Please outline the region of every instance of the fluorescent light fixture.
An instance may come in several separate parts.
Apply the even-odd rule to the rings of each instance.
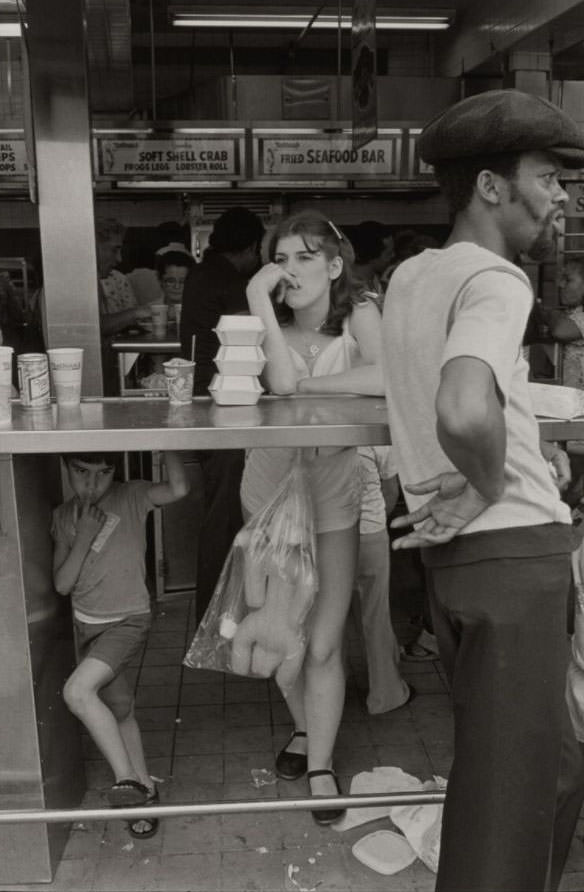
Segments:
[[[263,29],[290,29],[301,30],[307,26],[312,17],[307,13],[224,13],[194,12],[177,9],[171,12],[173,25],[177,27],[194,28]],[[376,30],[445,30],[450,26],[453,14],[446,12],[433,14],[388,15],[380,14],[376,15]],[[312,24],[311,29],[338,29],[338,15],[323,14],[318,16]],[[341,28],[346,29],[352,28],[352,18],[348,15],[341,15]]]
[[[11,38],[16,38],[21,36],[21,25],[17,22],[4,22],[0,21],[0,37]]]

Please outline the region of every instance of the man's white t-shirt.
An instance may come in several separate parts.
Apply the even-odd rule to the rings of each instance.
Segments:
[[[521,343],[533,299],[530,281],[518,267],[490,251],[470,242],[459,242],[445,249],[429,249],[401,264],[390,280],[383,313],[384,369],[390,428],[401,484],[419,482],[455,468],[440,447],[436,433],[435,401],[442,367],[454,357],[469,356],[483,360],[492,371],[504,403],[507,438],[504,495],[464,528],[462,534],[512,527],[553,523],[571,523],[569,508],[560,499],[540,451],[538,425],[533,413],[528,390],[528,366],[521,352]],[[405,494],[410,511],[425,503],[429,497]]]

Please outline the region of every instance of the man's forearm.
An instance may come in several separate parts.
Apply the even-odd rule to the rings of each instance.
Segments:
[[[506,448],[506,432],[503,413],[499,407],[487,415],[483,424],[465,427],[448,425],[439,419],[437,425],[437,436],[443,450],[455,467],[460,471],[483,498],[490,502],[497,501],[502,495],[504,484],[504,467]]]

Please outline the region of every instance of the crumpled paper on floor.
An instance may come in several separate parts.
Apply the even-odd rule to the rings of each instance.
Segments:
[[[384,805],[377,807],[350,808],[339,822],[332,825],[335,830],[342,832],[365,823],[387,817],[400,829],[416,854],[430,870],[437,872],[440,843],[440,836],[443,806],[439,804],[405,805],[397,806]],[[446,789],[447,781],[443,778],[436,776],[431,780],[423,782],[395,767],[376,767],[370,772],[362,772],[354,776],[351,783],[350,794],[359,795],[399,792],[419,792]]]

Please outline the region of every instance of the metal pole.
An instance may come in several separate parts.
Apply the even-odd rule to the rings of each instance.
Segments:
[[[338,0],[338,8],[337,47],[337,121],[341,121],[342,111],[342,99],[341,95],[342,85],[342,61],[341,57],[342,49],[342,0]]]
[[[230,29],[229,34],[229,58],[230,72],[231,94],[231,108],[232,120],[237,120],[238,111],[237,108],[237,80],[235,70],[235,60],[234,39],[233,30]]]
[[[152,112],[152,120],[156,121],[157,117],[156,84],[156,71],[155,52],[154,21],[153,0],[150,0],[149,7],[150,31],[150,53],[151,75],[151,90]]]
[[[308,810],[334,808],[373,807],[383,805],[406,805],[443,804],[445,797],[444,791],[409,792],[326,797],[318,796],[300,799],[277,799],[253,801],[236,801],[148,806],[146,810],[144,806],[128,808],[56,809],[0,810],[0,824],[43,823],[51,823],[114,819],[135,819],[147,813],[149,817],[163,818],[167,817]]]

